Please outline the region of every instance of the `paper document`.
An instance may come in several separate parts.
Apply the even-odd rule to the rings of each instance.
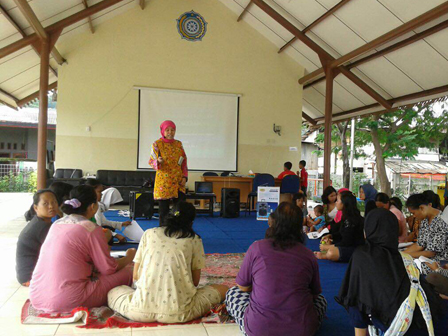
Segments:
[[[135,220],[132,220],[131,225],[127,226],[123,231],[123,234],[130,240],[134,242],[140,242],[141,238],[144,233],[143,229],[140,226]]]
[[[111,251],[110,254],[112,257],[117,258],[124,257],[126,255],[126,251]]]
[[[423,272],[423,269],[422,264],[426,262],[428,263],[432,263],[435,262],[435,261],[426,257],[422,256],[421,255],[418,259],[414,259],[414,262],[420,271],[421,272]]]
[[[311,232],[307,234],[308,238],[311,239],[318,239],[322,237],[324,235],[329,233],[329,230],[326,228],[320,232],[320,233],[316,231],[317,232]]]

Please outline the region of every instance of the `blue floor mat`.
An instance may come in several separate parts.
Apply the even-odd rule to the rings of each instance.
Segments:
[[[254,214],[244,217],[244,212],[242,217],[232,219],[228,218],[220,218],[215,212],[215,217],[199,214],[194,223],[194,230],[202,237],[205,253],[241,253],[246,252],[248,248],[253,242],[264,238],[266,230],[268,226],[266,221],[257,221]],[[354,329],[350,326],[347,313],[344,308],[336,303],[334,299],[338,292],[348,264],[335,263],[324,260],[318,260],[323,295],[327,298],[328,303],[327,314],[317,335],[322,336],[337,336],[354,335]],[[448,335],[448,302],[443,320],[436,324],[435,329],[436,336]],[[144,230],[155,227],[159,225],[158,219],[144,220],[136,220]],[[128,220],[128,218],[118,216],[118,211],[109,211],[104,214],[109,220],[122,221]],[[306,243],[307,247],[314,251],[319,249],[319,240],[308,240]],[[112,246],[112,250],[122,250],[139,246],[135,244],[126,244]],[[419,330],[409,332],[405,335],[414,336],[418,336],[429,335],[426,331]]]

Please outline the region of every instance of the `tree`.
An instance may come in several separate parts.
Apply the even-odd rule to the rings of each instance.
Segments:
[[[375,151],[377,172],[380,181],[381,191],[389,195],[391,194],[391,186],[386,174],[386,159],[392,157],[399,157],[403,159],[413,159],[418,153],[418,148],[438,148],[442,140],[445,138],[448,125],[448,113],[442,104],[443,111],[439,116],[434,112],[432,102],[424,102],[413,107],[400,110],[381,115],[376,114],[358,121],[357,128],[360,133],[360,139],[357,144],[365,144],[372,143]]]
[[[342,154],[343,168],[343,187],[349,188],[350,180],[350,164],[349,160],[350,150],[348,143],[351,134],[350,125],[350,121],[346,121],[336,124],[334,124],[332,128],[332,141],[335,145],[331,147],[331,151],[337,156],[340,152]],[[320,133],[316,136],[315,143],[318,144],[322,144],[324,140],[323,128]],[[361,151],[356,152],[356,148],[355,149],[355,156],[358,157],[364,153]],[[355,145],[358,139],[355,136]],[[357,146],[355,147],[360,148],[362,146]]]

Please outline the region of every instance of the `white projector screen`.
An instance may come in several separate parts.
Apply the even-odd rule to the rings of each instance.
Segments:
[[[161,137],[160,130],[160,124],[165,120],[172,120],[176,125],[176,139],[182,141],[187,157],[188,169],[200,171],[237,171],[238,121],[239,95],[230,94],[217,94],[201,92],[173,90],[145,88],[139,88],[139,128],[137,169],[150,169],[148,164],[152,143]]]

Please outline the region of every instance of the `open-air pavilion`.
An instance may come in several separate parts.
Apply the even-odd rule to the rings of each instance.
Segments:
[[[239,96],[236,171],[246,175],[248,171],[276,173],[285,161],[298,162],[300,158],[301,126],[303,122],[325,126],[324,186],[330,185],[331,124],[356,117],[381,114],[424,101],[448,96],[448,1],[436,0],[214,0],[65,0],[0,0],[0,103],[18,110],[39,98],[38,157],[38,188],[46,187],[46,145],[48,92],[57,90],[58,108],[56,139],[56,167],[66,168],[70,167],[93,173],[100,169],[138,170],[140,89],[145,88],[191,91]],[[177,19],[191,10],[201,15],[208,25],[202,39],[194,42],[182,37],[177,27]],[[203,172],[191,172],[189,183],[199,180]],[[281,137],[272,132],[272,124],[281,125]]]

